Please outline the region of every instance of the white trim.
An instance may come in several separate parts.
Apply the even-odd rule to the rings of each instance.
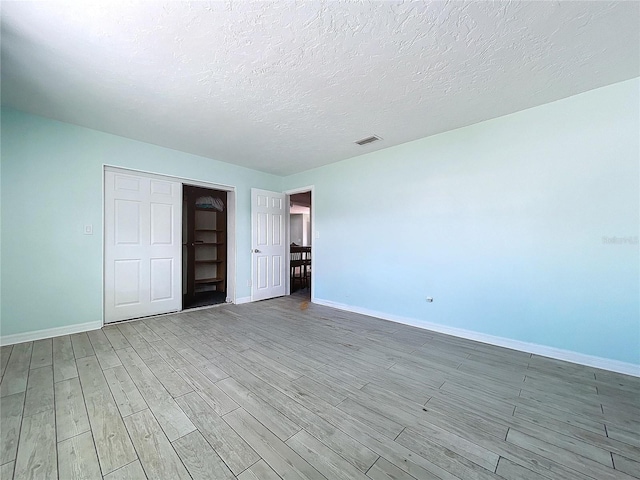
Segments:
[[[101,327],[105,325],[105,314],[104,314],[106,305],[105,298],[105,278],[106,264],[105,260],[106,238],[106,215],[105,211],[106,205],[105,199],[106,193],[106,172],[108,168],[107,164],[103,164],[101,174],[102,178],[101,183],[101,262]]]
[[[321,299],[315,299],[313,303],[355,313],[361,314],[440,333],[524,352],[606,370],[633,376],[640,377],[640,365],[580,353],[568,350],[491,335],[469,330],[433,323],[412,318],[395,315]]]
[[[40,330],[10,335],[7,335],[0,337],[0,344],[2,346],[51,338],[59,336],[72,334],[95,330],[102,328],[102,320],[66,326]]]
[[[180,176],[160,173],[119,166],[105,163],[102,168],[118,173],[129,174],[142,174],[149,177],[161,180],[174,181],[179,181],[184,184],[191,186],[197,186],[212,189],[229,191],[235,191],[236,187],[234,186],[206,181],[198,180]]]
[[[236,298],[234,303],[237,305],[248,303],[251,303],[252,301],[251,296],[246,296],[244,297],[238,297]]]
[[[232,303],[237,295],[237,244],[236,229],[237,197],[235,187],[232,190],[227,192],[227,290],[226,294]]]

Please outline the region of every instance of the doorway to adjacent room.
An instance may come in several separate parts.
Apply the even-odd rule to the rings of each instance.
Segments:
[[[306,297],[307,299],[311,299],[312,275],[312,240],[313,236],[312,225],[312,190],[306,190],[289,193],[289,234],[290,256],[290,293]]]

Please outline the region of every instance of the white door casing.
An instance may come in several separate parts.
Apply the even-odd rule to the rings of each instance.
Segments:
[[[104,323],[182,310],[181,274],[181,261],[182,183],[141,176],[105,170],[105,260],[104,285],[105,293]]]
[[[286,295],[286,258],[287,248],[285,234],[286,196],[281,193],[257,189],[251,189],[252,221],[252,290],[251,297],[252,301],[261,300]]]

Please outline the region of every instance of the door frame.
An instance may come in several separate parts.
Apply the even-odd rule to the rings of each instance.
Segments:
[[[285,235],[287,246],[290,246],[290,196],[293,194],[309,192],[311,193],[311,209],[310,216],[312,239],[311,243],[312,253],[311,284],[311,302],[315,302],[315,271],[314,264],[316,256],[315,251],[316,241],[318,237],[315,225],[315,210],[314,185],[313,185],[287,190],[283,192],[286,196],[286,220]],[[290,257],[289,252],[287,252],[285,266],[286,264],[286,295],[291,295],[290,274]]]
[[[110,171],[125,174],[143,176],[156,179],[181,183],[183,185],[196,186],[218,190],[227,191],[227,197],[227,300],[235,304],[237,300],[236,277],[237,252],[236,243],[236,206],[237,199],[235,186],[164,174],[103,163],[102,168],[102,218],[101,222],[102,228],[101,249],[102,253],[101,272],[101,296],[102,302],[101,314],[102,326],[105,326],[105,249],[106,245],[105,232],[105,172]],[[180,261],[181,273],[183,268],[182,251],[181,249]],[[184,294],[181,287],[181,296]]]

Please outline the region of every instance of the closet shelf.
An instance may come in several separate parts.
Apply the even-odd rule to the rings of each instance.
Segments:
[[[224,278],[216,277],[212,278],[195,279],[195,284],[208,284],[224,282]]]
[[[215,213],[221,213],[221,211],[214,208],[201,207],[195,206],[196,207],[192,207],[197,211],[203,211]]]
[[[184,263],[186,267],[186,274],[183,281],[186,286],[184,293],[183,306],[199,305],[204,297],[225,300],[227,287],[228,244],[227,217],[227,192],[218,190],[194,186],[185,185],[183,189],[183,209],[186,221],[183,225],[183,233],[186,238],[187,247],[184,251]],[[208,203],[213,208],[206,208]]]

